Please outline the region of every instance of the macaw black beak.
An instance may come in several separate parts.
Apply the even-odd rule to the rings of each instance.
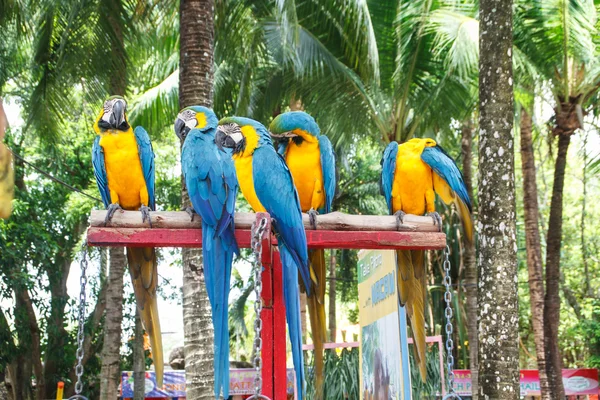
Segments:
[[[116,101],[113,107],[112,112],[109,123],[115,129],[124,131],[128,129],[129,125],[125,117],[125,110],[126,104],[122,101]]]
[[[189,132],[189,128],[185,125],[185,123],[181,118],[177,118],[174,125],[175,132],[181,141],[185,140],[186,137]]]
[[[228,149],[232,149],[234,153],[238,153],[244,150],[246,142],[245,138],[241,132],[235,132],[229,135],[225,132],[222,126],[218,126],[215,138],[215,142],[218,147],[222,150]]]

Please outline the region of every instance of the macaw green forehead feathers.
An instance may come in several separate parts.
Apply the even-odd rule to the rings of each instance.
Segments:
[[[293,112],[288,112],[278,115],[271,123],[269,129],[273,135],[278,135],[298,129],[302,130],[314,136],[320,136],[320,129],[312,116],[302,111],[291,111]]]

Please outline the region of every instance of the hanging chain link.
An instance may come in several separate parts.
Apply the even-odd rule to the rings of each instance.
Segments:
[[[254,291],[256,298],[254,305],[255,316],[254,325],[254,331],[255,335],[254,342],[254,349],[255,353],[254,362],[254,366],[256,374],[254,379],[255,393],[250,399],[258,400],[260,399],[269,400],[268,397],[261,395],[263,382],[262,379],[262,337],[261,339],[262,323],[261,315],[262,309],[262,281],[261,277],[262,271],[262,262],[261,258],[262,250],[262,240],[267,224],[267,219],[263,217],[256,228],[256,221],[252,226],[251,249],[252,247],[254,258],[253,264],[254,274]]]
[[[75,370],[77,378],[75,386],[75,395],[69,399],[76,399],[78,398],[87,400],[87,398],[81,395],[83,387],[82,379],[84,368],[83,369],[84,347],[84,332],[85,318],[86,296],[86,288],[87,282],[86,271],[88,266],[87,253],[87,242],[85,239],[82,245],[80,268],[81,267],[79,302],[78,309],[78,322],[77,345],[77,349],[76,353],[77,363]]]
[[[445,327],[446,337],[447,365],[447,377],[448,393],[442,400],[453,399],[461,399],[459,395],[455,392],[453,383],[454,381],[454,366],[453,347],[454,347],[452,338],[453,330],[452,320],[453,314],[452,306],[451,302],[452,298],[452,284],[450,272],[451,266],[449,258],[450,250],[448,244],[444,250],[444,262],[443,260],[444,277],[443,281],[445,288],[444,298],[446,306],[445,311],[446,323]]]

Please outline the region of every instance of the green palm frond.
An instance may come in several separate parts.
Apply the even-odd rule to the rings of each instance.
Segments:
[[[254,280],[251,275],[245,285],[236,268],[233,271],[233,282],[232,286],[237,286],[241,291],[240,295],[235,300],[229,307],[229,313],[230,329],[236,332],[240,337],[244,337],[248,335],[248,330],[245,322],[247,303],[250,296],[254,290]]]
[[[149,89],[133,99],[130,113],[130,117],[132,125],[140,125],[150,132],[157,132],[172,124],[179,111],[178,93],[179,77],[179,70],[176,69],[163,81],[156,86]]]
[[[399,1],[385,0],[369,0],[367,2],[371,17],[374,32],[378,49],[380,84],[383,87],[392,87],[392,77],[396,68],[396,60],[398,52],[398,39],[395,33],[394,24],[398,10],[401,5]]]
[[[367,3],[363,1],[349,0],[310,0],[299,3],[298,7],[299,23],[305,30],[310,32],[339,59],[346,65],[354,70],[363,80],[379,79],[379,57],[376,39]]]
[[[123,1],[88,1],[67,0],[60,2],[39,2],[39,11],[34,17],[36,28],[33,53],[33,66],[31,74],[32,93],[25,107],[28,127],[33,127],[40,138],[47,143],[52,143],[59,139],[61,124],[69,117],[73,110],[71,93],[73,85],[80,85],[85,88],[85,98],[87,102],[96,103],[107,95],[112,85],[119,79],[122,83],[128,59],[124,46],[124,38],[134,34],[134,30],[130,23],[133,4]]]
[[[166,10],[158,9],[147,13],[146,20],[142,22],[135,22],[138,31],[143,34],[136,35],[129,40],[127,51],[132,63],[129,67],[134,69],[129,78],[132,87],[139,91],[136,95],[158,85],[178,68],[179,58],[179,19],[175,13],[165,12]]]
[[[435,33],[436,37],[434,45],[434,54],[444,60],[444,64],[447,69],[457,72],[459,76],[467,78],[474,77],[478,71],[479,47],[479,23],[475,18],[452,9],[445,8],[433,11],[430,20],[431,25],[428,30]]]
[[[593,1],[587,0],[574,0],[526,1],[517,2],[514,19],[514,44],[522,53],[526,55],[542,78],[553,82],[555,94],[561,98],[586,94],[591,90],[596,90],[595,86],[581,82],[588,79],[588,66],[594,66],[598,63],[596,45],[598,39],[597,22],[597,9]],[[593,72],[589,78],[593,80],[597,78]],[[582,70],[582,65],[586,65],[586,71]]]

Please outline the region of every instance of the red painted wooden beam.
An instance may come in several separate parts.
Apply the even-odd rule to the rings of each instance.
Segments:
[[[397,249],[432,250],[443,249],[446,244],[445,234],[436,232],[367,231],[346,231],[306,230],[308,247],[314,249]],[[202,246],[202,234],[201,229],[127,228],[113,228],[89,227],[87,235],[88,244],[92,246],[154,247],[194,247],[198,248]],[[245,248],[250,248],[250,230],[236,230],[236,236],[239,246]],[[275,237],[271,243],[276,244]]]

